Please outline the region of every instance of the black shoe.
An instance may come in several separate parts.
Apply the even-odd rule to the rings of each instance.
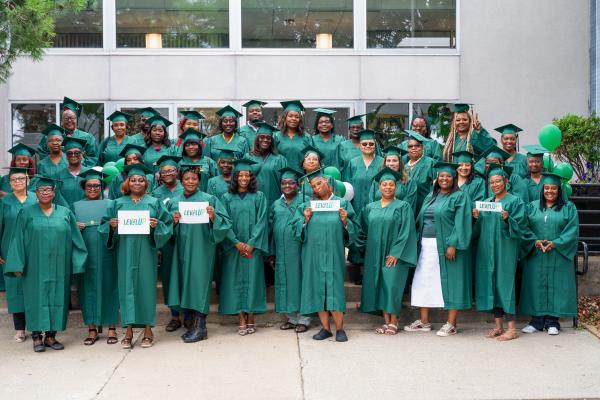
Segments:
[[[191,331],[189,331],[189,335],[186,335],[183,339],[184,343],[194,343],[203,340],[207,339],[206,319],[206,315],[201,313],[197,313],[194,320],[194,324]]]
[[[55,337],[51,336],[46,336],[44,340],[44,346],[52,348],[54,350],[62,350],[64,349],[64,345],[57,341]]]
[[[344,330],[343,329],[341,330],[336,331],[336,341],[339,342],[347,342],[348,340],[347,336]]]
[[[312,337],[314,340],[324,340],[333,336],[333,334],[329,331],[323,328],[320,331]]]
[[[43,342],[42,337],[41,335],[32,335],[33,345],[34,352],[44,352],[45,350],[45,346]]]
[[[180,320],[178,319],[171,319],[171,321],[167,324],[166,329],[165,327],[166,332],[173,332],[180,328],[181,328],[182,324]]]

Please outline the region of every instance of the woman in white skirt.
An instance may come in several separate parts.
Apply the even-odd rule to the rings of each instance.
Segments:
[[[411,304],[420,308],[420,318],[404,328],[406,332],[431,331],[429,320],[429,308],[445,308],[448,312],[448,320],[437,333],[438,336],[449,336],[457,333],[456,325],[458,310],[471,308],[472,304],[470,243],[472,230],[472,223],[470,201],[467,194],[458,188],[456,176],[457,164],[442,162],[438,162],[434,167],[437,171],[437,178],[434,184],[434,190],[426,198],[417,219],[417,227],[420,239],[420,253],[412,285]]]

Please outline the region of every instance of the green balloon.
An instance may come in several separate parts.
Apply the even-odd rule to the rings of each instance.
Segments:
[[[572,178],[573,174],[573,169],[571,165],[567,163],[561,162],[554,167],[553,172],[557,175],[558,175],[564,180],[568,181]]]
[[[570,198],[573,192],[573,190],[570,184],[566,183],[562,185],[563,194],[563,198],[567,200]]]
[[[110,161],[111,162],[106,162],[103,167],[115,166],[116,164],[116,162]]]
[[[541,128],[539,132],[539,143],[551,152],[557,149],[560,145],[562,141],[562,134],[559,128],[556,125],[550,124]]]
[[[107,165],[105,165],[102,170],[103,173],[107,175],[114,176],[119,174],[120,173],[118,169],[113,165],[105,166]]]
[[[331,166],[324,168],[323,173],[326,176],[334,177],[333,178],[338,181],[341,180],[341,174],[338,168]]]
[[[114,175],[106,175],[104,179],[104,180],[107,185],[111,185],[110,184],[114,178]]]
[[[336,180],[335,182],[339,193],[339,197],[344,197],[346,193],[346,188],[343,182],[342,181]]]
[[[120,158],[117,162],[116,160],[115,167],[121,172],[123,172],[125,163],[125,159],[124,158]]]
[[[554,167],[554,164],[549,154],[544,154],[543,159],[543,166],[544,170],[548,172],[552,172]]]

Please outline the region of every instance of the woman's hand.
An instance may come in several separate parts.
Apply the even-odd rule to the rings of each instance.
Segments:
[[[241,242],[238,242],[235,246],[235,247],[243,258],[252,258],[252,252],[253,248],[245,243]]]
[[[344,208],[340,208],[339,211],[340,219],[344,226],[348,225],[347,224],[347,217],[348,213]]]
[[[448,260],[454,261],[456,258],[456,247],[452,246],[449,246],[446,251],[445,256]]]
[[[118,218],[111,218],[110,220],[110,224],[111,230],[117,229],[119,221]]]
[[[305,209],[303,215],[304,213],[304,224],[307,224],[310,220],[312,216],[312,209],[309,207]]]
[[[476,219],[478,219],[480,215],[480,211],[478,210],[479,209],[473,208],[472,212],[472,216]]]
[[[478,117],[478,113],[475,113],[473,117],[473,126],[475,130],[479,132],[481,129],[482,125]]]
[[[175,211],[172,216],[174,224],[178,224],[181,218],[181,214],[179,211]]]
[[[505,222],[508,218],[508,212],[505,210],[504,209],[501,213],[502,218]]]
[[[541,249],[543,253],[544,251],[544,241],[542,240],[536,240],[534,244],[535,248]]]
[[[16,277],[21,276],[24,274],[21,272],[14,272],[14,276],[18,276]]]
[[[214,224],[214,211],[215,213],[214,207],[210,206],[207,206],[206,210],[210,220],[210,222],[213,222]]]
[[[275,256],[269,256],[267,259],[267,261],[270,267],[274,270],[275,268]]]
[[[158,220],[155,218],[150,218],[150,220],[149,224],[151,228],[156,228],[157,224],[158,224]]]
[[[1,257],[0,258],[0,265],[4,265],[5,264],[5,260]]]
[[[85,227],[85,224],[80,222],[77,223],[77,224],[80,231],[83,231]]]
[[[386,257],[386,267],[396,267],[397,261],[399,260],[395,257],[390,255]]]

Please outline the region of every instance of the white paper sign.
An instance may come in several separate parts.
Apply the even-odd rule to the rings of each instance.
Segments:
[[[480,211],[501,212],[503,211],[502,204],[503,203],[497,202],[488,202],[476,201],[476,209]]]
[[[209,205],[209,202],[179,202],[179,211],[181,215],[180,223],[185,224],[204,224],[209,223],[209,216],[206,209]]]
[[[334,211],[339,211],[340,207],[340,200],[312,200],[311,203],[311,208],[313,212]]]
[[[135,234],[150,234],[150,221],[149,210],[131,211],[133,210],[118,210],[118,233],[122,235]]]

